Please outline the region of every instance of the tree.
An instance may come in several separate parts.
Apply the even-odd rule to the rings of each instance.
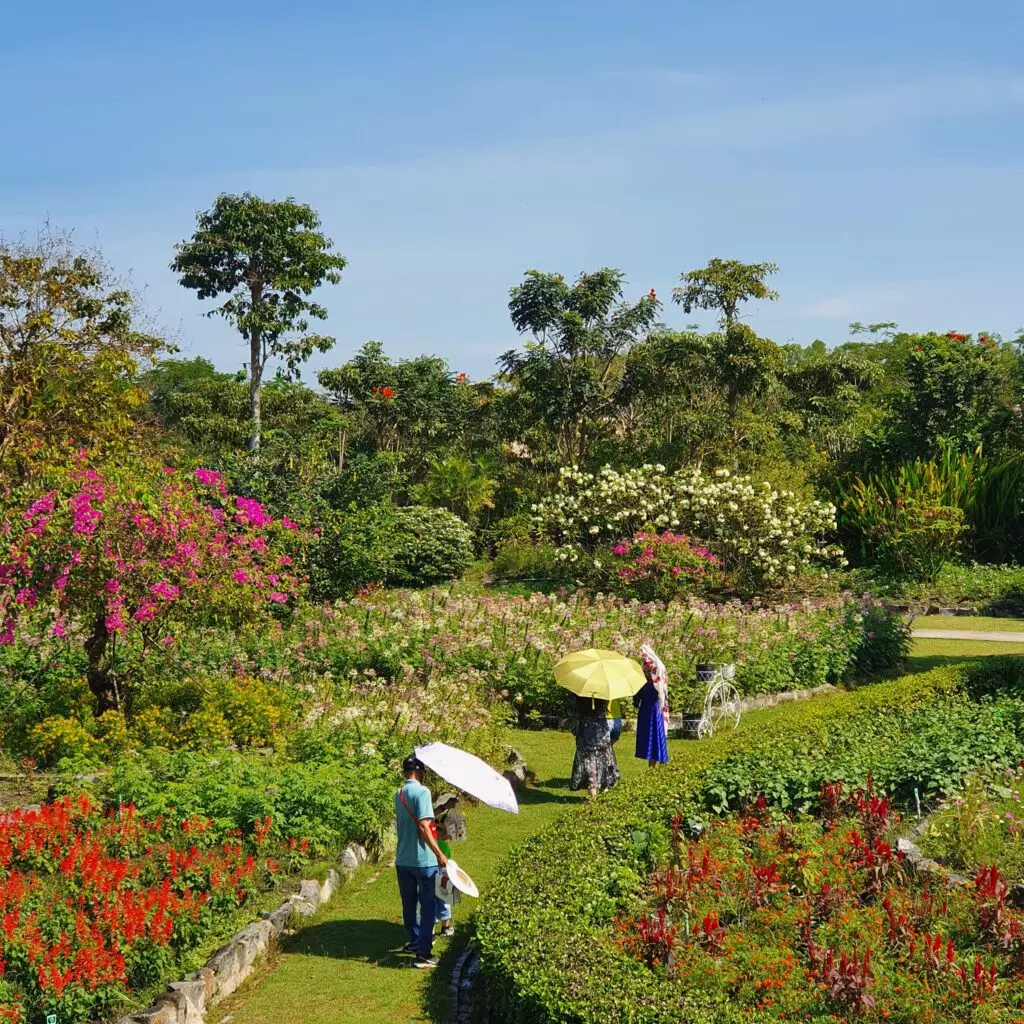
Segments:
[[[69,237],[43,230],[34,244],[0,242],[0,480],[22,483],[40,466],[50,465],[81,447],[121,449],[132,428],[131,412],[145,401],[145,393],[131,383],[138,367],[164,348],[161,340],[136,328],[137,308],[131,293],[115,286],[98,253],[77,251]]]
[[[58,475],[51,486],[7,520],[0,542],[0,646],[12,644],[19,632],[49,627],[57,638],[82,638],[88,661],[88,684],[97,701],[96,712],[131,709],[131,681],[118,678],[114,661],[115,641],[135,639],[151,649],[173,644],[175,627],[217,623],[234,625],[260,618],[291,603],[303,587],[291,564],[288,539],[301,537],[294,522],[273,520],[256,500],[230,495],[219,473],[198,469],[192,477],[139,460],[96,466],[83,453],[72,472]]]
[[[625,275],[618,269],[604,268],[592,273],[582,273],[571,286],[562,275],[529,270],[523,283],[511,289],[508,309],[517,331],[534,335],[522,352],[510,350],[500,358],[502,376],[518,389],[526,418],[544,425],[554,438],[555,453],[562,462],[583,463],[594,441],[613,424],[617,387],[626,355],[635,343],[646,338],[654,327],[660,305],[653,290],[632,305],[622,300]]]
[[[232,323],[248,343],[250,352],[249,371],[250,450],[259,449],[261,434],[261,383],[268,360],[273,357],[283,358],[288,375],[297,375],[299,367],[315,351],[328,351],[335,339],[317,334],[306,334],[309,317],[322,321],[328,316],[325,308],[307,298],[323,282],[338,284],[347,261],[333,250],[333,243],[319,231],[320,219],[313,209],[290,198],[271,202],[245,192],[244,195],[218,195],[211,210],[197,215],[197,228],[191,240],[176,245],[176,256],[171,265],[183,286],[195,290],[199,299],[228,299],[206,315],[220,315]]]
[[[673,301],[682,306],[685,313],[690,314],[694,309],[717,310],[721,312],[721,320],[724,327],[729,328],[736,320],[738,305],[752,298],[776,300],[779,294],[767,286],[766,279],[779,271],[777,265],[771,262],[748,264],[735,260],[725,260],[714,258],[703,268],[681,274],[682,287],[673,288]]]

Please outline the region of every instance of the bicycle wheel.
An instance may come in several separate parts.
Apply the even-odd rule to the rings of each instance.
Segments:
[[[705,704],[705,717],[710,720],[712,731],[728,728],[736,729],[741,719],[741,707],[739,693],[733,685],[722,680],[709,691]]]

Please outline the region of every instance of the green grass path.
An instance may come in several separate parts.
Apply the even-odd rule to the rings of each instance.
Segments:
[[[451,968],[452,955],[443,959],[436,978],[410,967],[410,958],[396,954],[406,940],[393,868],[381,865],[363,870],[320,916],[291,939],[235,997],[207,1015],[212,1024],[231,1014],[231,1024],[380,1024],[393,1021],[425,1022],[434,1019],[425,1008],[428,985],[442,1002],[446,967]],[[453,846],[455,857],[485,892],[505,852],[524,838],[551,823],[568,806],[581,798],[567,789],[573,758],[573,738],[568,734],[548,731],[516,733],[513,740],[537,778],[523,796],[519,816],[478,806],[467,813],[468,840]],[[624,779],[649,768],[632,756],[633,735],[626,733],[616,749]],[[475,901],[466,899],[455,909],[456,924],[469,921]],[[692,743],[671,741],[672,760],[684,760]],[[435,952],[443,957],[446,942],[435,942]]]
[[[208,1014],[209,1024],[216,1024],[230,1014],[232,1024],[386,1024],[390,1022],[441,1022],[445,1021],[446,978],[468,934],[467,924],[477,901],[465,900],[456,909],[457,934],[446,954],[446,942],[437,942],[435,952],[443,958],[437,972],[417,971],[409,966],[411,960],[396,953],[406,940],[393,868],[382,865],[364,868],[327,908],[281,948],[234,997]],[[468,812],[468,841],[454,845],[455,857],[485,892],[508,849],[554,821],[566,807],[582,798],[567,789],[573,758],[573,738],[566,733],[548,732],[517,732],[512,741],[525,757],[537,780],[522,796],[520,815],[511,815],[480,806]],[[917,641],[909,670],[920,671],[982,655],[1023,653],[1010,644]],[[632,734],[626,733],[616,750],[624,780],[650,768],[632,756]],[[685,765],[697,743],[675,740],[669,743],[672,762]],[[746,714],[740,728],[770,717],[786,717],[794,705]]]

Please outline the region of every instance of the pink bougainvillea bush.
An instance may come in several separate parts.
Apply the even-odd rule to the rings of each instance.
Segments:
[[[176,628],[185,623],[238,624],[288,608],[304,585],[293,564],[294,550],[303,538],[295,522],[274,520],[256,500],[229,494],[220,473],[201,469],[189,474],[139,461],[113,466],[95,464],[84,451],[72,472],[61,477],[26,506],[7,511],[0,523],[0,645],[10,645],[22,631],[48,632],[55,637],[82,638],[89,661],[89,684],[100,711],[126,707],[131,698],[130,680],[119,680],[111,665],[118,640],[137,639],[146,645],[173,646]]]
[[[705,547],[694,544],[687,536],[669,531],[646,530],[637,533],[630,539],[621,540],[612,550],[612,581],[615,591],[644,600],[671,600],[681,596],[700,592],[715,584],[720,578],[720,560]]]

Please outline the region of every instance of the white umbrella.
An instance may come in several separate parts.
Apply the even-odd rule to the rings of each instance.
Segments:
[[[450,784],[490,806],[513,813],[518,813],[518,804],[512,787],[508,780],[479,758],[467,752],[440,742],[435,742],[415,748],[415,754],[422,762]]]

